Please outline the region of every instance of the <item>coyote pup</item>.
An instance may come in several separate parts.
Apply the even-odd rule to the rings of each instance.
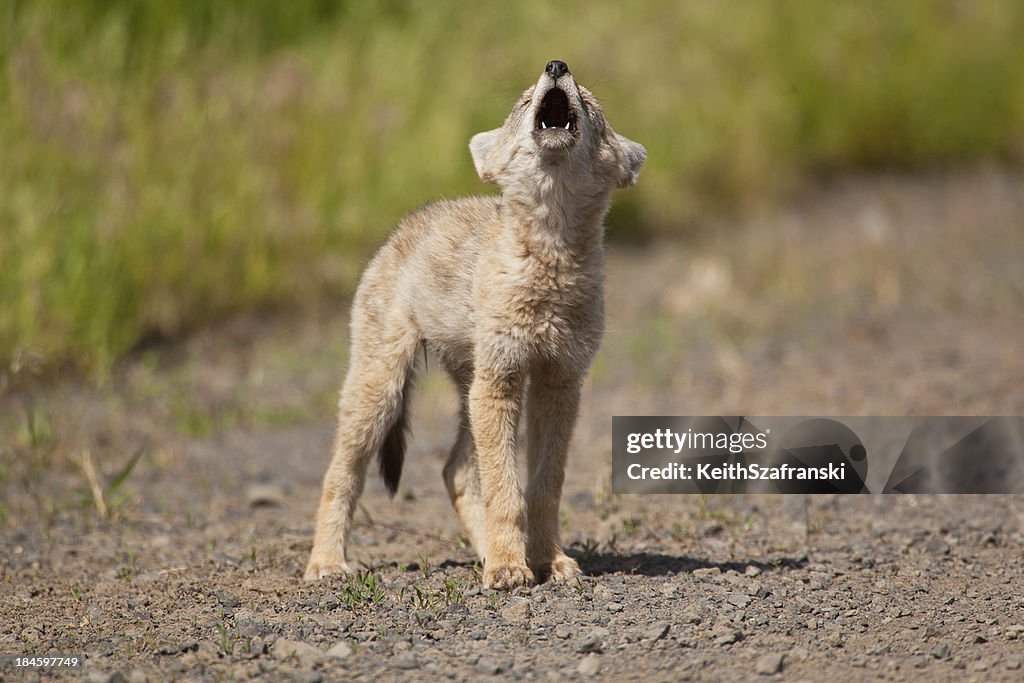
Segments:
[[[436,353],[461,395],[460,430],[442,473],[451,499],[484,566],[483,581],[489,588],[506,589],[548,578],[563,580],[579,575],[578,565],[561,548],[558,513],[568,448],[577,416],[581,384],[603,335],[603,224],[613,188],[633,186],[647,154],[644,147],[613,132],[593,94],[575,82],[564,61],[550,61],[538,81],[521,96],[502,127],[473,136],[469,146],[479,178],[502,188],[501,196],[438,201],[406,217],[367,267],[352,304],[350,366],[342,389],[334,456],[325,477],[313,545],[305,575],[308,581],[349,571],[345,550],[355,504],[363,489],[368,462],[376,454],[385,486],[394,495],[403,465],[408,399],[420,344]],[[528,393],[528,479],[523,496],[516,468],[516,438],[524,393]]]

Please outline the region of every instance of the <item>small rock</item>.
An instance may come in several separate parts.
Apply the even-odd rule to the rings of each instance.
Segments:
[[[306,664],[310,664],[320,659],[325,655],[317,648],[304,642],[281,638],[275,642],[272,650],[275,658],[284,660],[294,658],[298,659],[300,663]]]
[[[1023,634],[1024,636],[1024,626],[1018,625],[1012,625],[1007,627],[1005,631],[1005,635],[1008,640],[1015,640],[1020,639]]]
[[[748,577],[756,577],[763,573],[761,569],[753,565],[748,565],[744,571],[744,575]]]
[[[598,674],[601,668],[601,661],[599,656],[595,654],[588,654],[579,664],[577,667],[577,673],[582,676],[589,677]]]
[[[222,606],[229,609],[233,609],[240,606],[241,602],[237,596],[226,590],[218,589],[213,592],[213,595]]]
[[[568,626],[564,625],[560,625],[555,628],[554,633],[555,637],[564,640],[570,638],[573,632]]]
[[[501,616],[507,621],[519,622],[530,618],[531,612],[529,601],[524,600],[505,607],[501,612]]]
[[[101,607],[95,603],[91,603],[87,609],[87,615],[90,622],[97,625],[103,618],[104,613]]]
[[[727,595],[727,601],[733,605],[740,608],[744,608],[750,604],[751,600],[749,596],[742,594],[734,594]]]
[[[419,668],[419,663],[415,654],[410,651],[406,651],[394,656],[391,661],[394,667],[401,670],[411,670]]]
[[[351,645],[346,641],[342,640],[337,643],[325,652],[327,656],[337,659],[345,659],[352,655],[353,649]]]
[[[763,656],[758,661],[755,668],[756,673],[763,675],[773,675],[782,670],[785,655],[777,653],[772,653]]]
[[[448,618],[459,619],[470,614],[469,608],[463,604],[454,604],[448,606],[445,611],[445,617]]]
[[[174,644],[168,644],[161,647],[158,651],[159,654],[166,655],[174,655],[182,653],[196,651],[199,647],[198,641],[193,640],[189,640]]]
[[[604,646],[604,642],[610,635],[609,629],[602,627],[597,627],[590,632],[583,640],[577,650],[579,653],[598,653],[603,651]]]
[[[279,507],[284,501],[284,494],[280,487],[272,484],[253,484],[248,487],[246,497],[250,507],[258,507],[262,506],[273,507]]]
[[[989,668],[989,662],[983,659],[979,659],[974,662],[970,665],[970,670],[976,672],[986,672]]]
[[[606,608],[609,612],[616,613],[623,611],[624,607],[621,603],[615,602],[610,602],[606,604]]]
[[[1007,670],[1019,670],[1022,665],[1022,660],[1020,656],[1012,656],[1005,659],[1004,665]]]
[[[490,675],[495,675],[510,671],[513,665],[512,661],[508,660],[495,660],[488,658],[482,658],[477,661],[476,667],[477,671],[483,674]]]
[[[948,645],[944,643],[939,643],[931,648],[930,653],[932,656],[938,659],[944,659],[948,657],[950,653],[950,649]]]
[[[659,640],[667,635],[670,629],[670,623],[661,621],[663,622],[657,622],[647,627],[642,633],[642,638],[655,641]]]
[[[913,667],[918,669],[922,669],[927,667],[929,662],[927,657],[922,655],[912,658],[911,663]]]
[[[925,549],[929,554],[938,555],[948,555],[950,552],[950,545],[941,539],[942,538],[932,538],[925,544]]]
[[[239,634],[245,637],[256,637],[264,635],[266,630],[264,625],[251,610],[245,609],[240,609],[234,613],[235,625]]]
[[[742,639],[742,633],[734,630],[730,630],[725,632],[712,632],[713,642],[717,645],[722,646],[732,644]]]
[[[683,613],[680,617],[680,622],[687,624],[699,624],[702,620],[702,616],[698,610],[692,608],[683,612]]]
[[[700,568],[693,570],[692,575],[698,579],[708,579],[720,575],[721,571],[719,567],[708,567],[706,568]]]

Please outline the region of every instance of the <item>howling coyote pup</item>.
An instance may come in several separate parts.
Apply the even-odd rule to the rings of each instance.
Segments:
[[[644,147],[613,132],[593,94],[575,82],[565,62],[554,60],[519,99],[501,128],[475,135],[468,144],[480,179],[500,186],[502,196],[438,201],[405,218],[365,270],[352,306],[350,366],[342,389],[334,455],[324,480],[313,545],[305,575],[310,580],[347,572],[346,544],[355,505],[363,489],[369,459],[377,454],[384,484],[394,495],[404,459],[407,407],[417,353],[421,343],[434,352],[457,386],[461,399],[459,432],[442,473],[451,499],[484,565],[483,582],[490,588],[511,588],[549,577],[563,581],[579,574],[578,564],[561,549],[558,512],[569,443],[577,416],[581,385],[603,333],[603,224],[613,188],[633,186],[647,154]],[[516,468],[516,439],[524,393],[528,393],[528,479],[523,497]]]

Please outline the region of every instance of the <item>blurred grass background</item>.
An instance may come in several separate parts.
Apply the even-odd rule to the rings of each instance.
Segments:
[[[587,2],[522,2],[470,7],[456,2],[329,2],[318,0],[228,2],[117,0],[60,3],[0,1],[0,374],[69,366],[101,378],[117,357],[149,340],[172,337],[238,311],[310,305],[350,293],[364,261],[402,214],[433,198],[488,191],[476,180],[466,145],[471,134],[499,125],[512,103],[550,58],[562,58],[600,99],[617,130],[647,145],[650,157],[638,187],[619,196],[610,221],[612,236],[685,235],[709,216],[780,199],[819,175],[882,168],[916,169],[986,161],[1019,164],[1024,158],[1024,3],[934,1],[639,2],[624,9]]]

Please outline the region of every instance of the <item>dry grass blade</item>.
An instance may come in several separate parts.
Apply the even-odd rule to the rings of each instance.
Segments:
[[[104,519],[108,519],[109,511],[105,499],[103,489],[100,484],[98,476],[89,450],[84,450],[81,455],[81,465],[89,484],[95,506],[100,517]]]

